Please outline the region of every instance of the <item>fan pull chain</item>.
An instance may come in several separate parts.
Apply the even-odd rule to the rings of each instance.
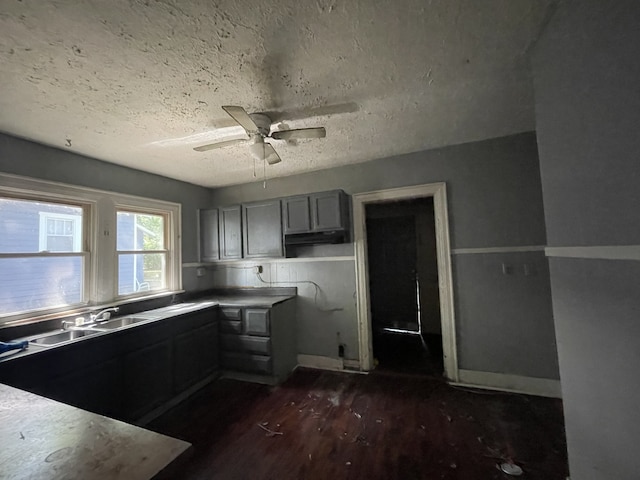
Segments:
[[[256,159],[254,155],[253,160],[253,176],[255,179],[257,175],[256,174]]]
[[[263,142],[263,189],[266,189],[267,178],[266,177],[266,157],[265,146]]]

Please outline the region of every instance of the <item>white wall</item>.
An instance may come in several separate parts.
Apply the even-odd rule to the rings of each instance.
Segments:
[[[640,465],[637,442],[640,437],[640,374],[640,297],[638,290],[640,274],[640,216],[637,209],[640,204],[640,3],[634,0],[583,0],[562,2],[536,47],[533,63],[538,141],[550,260],[551,281],[571,479],[580,480],[626,480],[639,477]]]

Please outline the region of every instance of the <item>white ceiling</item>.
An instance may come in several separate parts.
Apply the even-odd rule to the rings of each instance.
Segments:
[[[267,169],[267,177],[282,176],[448,145],[496,137],[534,129],[533,94],[527,56],[555,0],[312,0],[221,0],[15,0],[0,3],[0,131],[108,161],[209,187],[254,181],[254,161],[245,145],[199,153],[191,148],[220,139],[239,138],[243,132],[222,110],[221,105],[240,105],[252,112],[272,112],[275,129],[326,126],[327,138],[292,143],[272,141],[284,161]],[[264,169],[258,163],[256,175],[261,178]]]

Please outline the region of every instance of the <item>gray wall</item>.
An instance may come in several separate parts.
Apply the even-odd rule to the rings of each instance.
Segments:
[[[447,182],[452,249],[546,245],[546,239],[535,133],[527,133],[513,136],[416,153],[268,181],[264,190],[261,182],[213,190],[213,207],[257,200],[341,188],[349,194],[443,181]],[[454,280],[460,368],[554,379],[558,378],[555,338],[553,329],[547,262],[541,252],[503,253],[486,254],[469,253],[453,255]],[[337,357],[335,330],[348,339],[347,358],[358,359],[355,296],[354,262],[340,261],[340,275],[326,277],[323,271],[317,271],[319,263],[297,264],[296,279],[332,286],[336,292],[325,294],[331,310],[331,329],[328,334],[325,318],[314,309],[310,291],[300,293],[304,300],[298,314],[302,323],[298,333],[300,353]],[[502,275],[502,265],[505,261],[514,269],[509,277]],[[248,272],[243,279],[248,285],[256,282],[255,276]],[[532,265],[530,276],[524,274],[524,264]],[[234,282],[243,282],[236,273]]]
[[[210,202],[210,191],[205,188],[74,154],[74,153],[49,147],[6,135],[0,133],[0,172],[59,182],[74,185],[175,202],[182,204],[182,261],[186,263],[198,261],[197,240],[197,209],[206,207]],[[186,290],[197,290],[207,288],[206,279],[196,278],[195,269],[183,269],[183,285]]]
[[[639,87],[640,3],[634,0],[608,1],[585,0],[562,2],[536,47],[533,64],[538,139],[548,241],[550,247],[559,247],[550,259],[551,280],[571,478],[582,480],[617,480],[637,478],[640,470],[637,442],[640,437],[640,415],[637,403],[640,392],[640,379],[637,369],[640,364],[640,296],[637,288],[640,275],[640,263],[629,254],[626,259],[607,260],[598,246],[610,246],[623,257],[628,250],[619,246],[640,244],[639,186],[640,172],[640,91]],[[571,249],[577,246],[593,247],[586,250],[593,258],[567,258],[571,255],[585,256],[585,250]]]

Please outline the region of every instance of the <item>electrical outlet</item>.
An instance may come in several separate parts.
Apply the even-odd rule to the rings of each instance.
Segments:
[[[513,265],[505,263],[502,263],[502,273],[505,275],[511,275],[514,273],[514,269]]]
[[[258,265],[254,267],[255,271],[256,274],[260,274],[263,273],[263,267],[262,265]]]

